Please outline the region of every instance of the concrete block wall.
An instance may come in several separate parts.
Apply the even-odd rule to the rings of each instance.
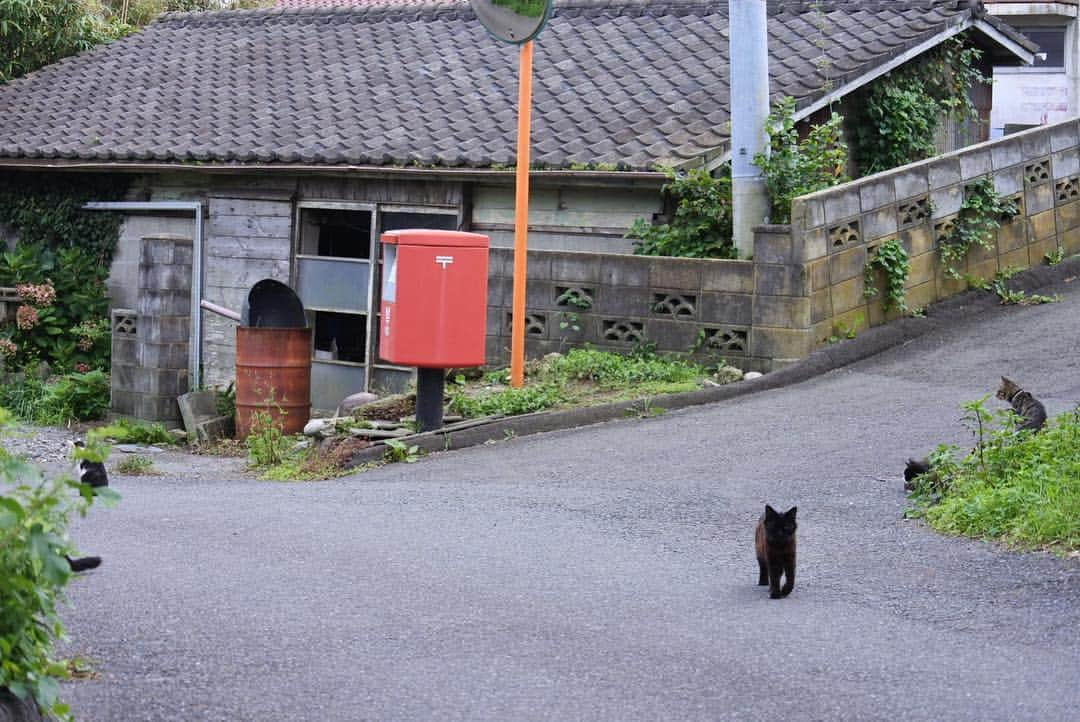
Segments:
[[[752,331],[756,310],[767,321],[778,321],[787,311],[783,294],[794,290],[769,274],[761,283],[777,290],[758,311],[754,305],[757,263],[749,261],[686,259],[560,251],[531,251],[528,256],[528,277],[526,307],[526,355],[531,358],[588,344],[599,348],[627,352],[642,344],[654,344],[659,351],[723,358],[730,363],[749,370],[767,370],[772,367],[773,348],[786,342],[771,330],[753,336]],[[513,281],[513,252],[509,249],[490,249],[487,360],[490,366],[509,362]],[[585,307],[575,304],[572,299],[582,299]]]
[[[181,422],[176,397],[189,391],[188,355],[191,327],[190,304],[193,240],[185,235],[159,234],[142,238],[138,271],[138,293],[135,309],[114,308],[112,314],[112,367],[111,408],[114,413],[173,426]]]
[[[1016,201],[1021,212],[995,232],[990,249],[972,247],[959,272],[990,280],[999,271],[1009,267],[1025,268],[1042,263],[1044,256],[1060,248],[1067,256],[1080,252],[1080,120],[1076,119],[1012,135],[796,199],[792,204],[791,262],[803,264],[810,311],[810,346],[816,347],[840,330],[878,325],[898,316],[898,311],[883,312],[880,278],[877,297],[865,297],[864,268],[882,242],[898,238],[910,256],[911,269],[906,286],[908,307],[919,308],[967,289],[967,282],[946,276],[938,250],[948,239],[970,183],[989,176],[999,194]],[[755,259],[764,251],[755,245]]]

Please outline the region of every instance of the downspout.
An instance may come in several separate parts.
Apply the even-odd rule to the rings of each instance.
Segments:
[[[89,202],[83,206],[88,210],[146,212],[165,211],[193,213],[195,226],[192,261],[191,326],[192,337],[189,346],[188,367],[192,391],[201,387],[201,359],[202,337],[201,306],[203,287],[203,245],[204,239],[203,216],[203,205],[199,202],[165,201],[146,201],[144,202]]]
[[[753,253],[753,228],[767,222],[770,206],[763,170],[753,163],[756,154],[768,154],[769,148],[765,128],[769,112],[769,86],[767,16],[766,0],[729,0],[729,26],[731,90],[730,96],[733,224],[733,239],[740,258],[749,258]]]

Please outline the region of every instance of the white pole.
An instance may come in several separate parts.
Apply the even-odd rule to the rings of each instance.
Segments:
[[[732,176],[734,242],[742,259],[753,255],[753,228],[768,221],[769,199],[762,170],[752,162],[757,153],[769,153],[765,127],[769,110],[768,40],[766,20],[766,0],[729,0],[729,30],[731,91],[730,98],[731,120]]]

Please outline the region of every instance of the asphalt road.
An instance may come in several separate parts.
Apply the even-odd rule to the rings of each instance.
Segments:
[[[125,498],[115,510],[95,511],[74,530],[84,549],[105,556],[105,566],[75,582],[65,616],[72,640],[63,651],[90,657],[100,678],[64,684],[65,697],[84,720],[1075,720],[1080,709],[1080,560],[1008,552],[979,541],[947,538],[901,516],[906,505],[900,476],[906,456],[926,452],[938,442],[971,443],[959,422],[959,403],[994,391],[1001,373],[1011,375],[1058,413],[1080,403],[1080,280],[1059,286],[1063,302],[1042,307],[1003,307],[807,383],[669,414],[517,439],[400,464],[331,482],[289,484],[138,477],[113,483]],[[793,595],[773,602],[757,584],[752,531],[764,503],[799,507],[799,568]]]

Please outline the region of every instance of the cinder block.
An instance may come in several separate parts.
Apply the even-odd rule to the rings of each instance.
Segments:
[[[169,369],[139,368],[134,370],[135,391],[145,395],[158,396],[166,396],[174,398],[189,391],[189,386],[187,369]]]
[[[138,418],[148,421],[173,422],[180,422],[179,409],[175,397],[169,397],[145,395],[140,395],[137,402],[135,414]]]
[[[1080,227],[1075,227],[1066,231],[1062,235],[1062,241],[1061,246],[1064,250],[1066,256],[1070,256],[1076,254],[1080,254]]]
[[[827,345],[833,333],[834,325],[832,317],[814,324],[811,328],[811,350]]]
[[[551,269],[552,253],[545,251],[530,251],[527,254],[526,266],[527,264],[527,276],[530,280],[534,278],[543,279],[551,279]],[[509,277],[513,277],[513,261],[511,262]]]
[[[1057,208],[1057,214],[1059,222],[1059,227],[1063,232],[1080,226],[1080,200],[1067,203],[1062,205]]]
[[[1045,263],[1045,256],[1056,252],[1059,247],[1058,238],[1051,238],[1036,242],[1028,246],[1029,265],[1033,266]]]
[[[111,388],[115,391],[136,391],[136,374],[140,367],[131,365],[119,365],[113,361],[110,372],[111,380]]]
[[[966,260],[969,265],[982,263],[988,260],[998,258],[998,251],[996,245],[992,242],[985,246],[978,244],[973,244],[969,249]]]
[[[590,254],[563,252],[552,252],[551,257],[551,280],[573,283],[596,284],[603,282],[601,263],[596,262],[596,256]]]
[[[488,266],[489,278],[497,277],[506,278],[512,278],[513,274],[513,249],[499,248],[491,247],[489,251]]]
[[[752,321],[753,296],[744,294],[703,293],[699,309],[699,319],[702,323],[711,324],[722,324],[748,326]]]
[[[526,307],[530,309],[538,309],[549,310],[555,308],[555,302],[554,285],[546,279],[531,278],[526,287]],[[511,307],[512,305],[512,290],[511,292]]]
[[[960,164],[960,172],[962,180],[967,181],[986,175],[992,171],[992,165],[991,152],[989,148],[985,148],[977,151],[968,151],[961,154],[958,159]]]
[[[1025,158],[1032,158],[1044,156],[1050,154],[1051,150],[1050,135],[1048,128],[1040,128],[1036,130],[1031,130],[1020,135],[1021,148]]]
[[[935,245],[932,229],[926,225],[921,225],[903,231],[899,234],[899,238],[908,250],[910,255],[915,256],[929,252],[933,250]]]
[[[829,259],[829,274],[830,282],[834,285],[840,282],[863,274],[865,265],[867,261],[867,252],[865,246],[858,246],[833,255]]]
[[[1021,192],[1024,188],[1024,172],[1022,164],[994,171],[993,182],[995,190],[1000,196],[1009,196]]]
[[[959,159],[954,156],[929,163],[928,175],[931,191],[936,190],[961,183],[962,179],[961,167]]]
[[[141,359],[143,367],[165,369],[178,369],[187,368],[188,360],[188,343],[157,344],[143,343],[141,350]]]
[[[134,338],[122,338],[114,337],[112,341],[111,353],[112,366],[137,366],[141,365],[141,361],[139,353],[139,341]]]
[[[895,196],[898,201],[926,194],[929,190],[928,168],[926,164],[922,164],[911,170],[899,172],[892,175],[895,189]]]
[[[650,264],[649,285],[653,288],[686,289],[691,292],[697,292],[702,286],[702,265],[707,262],[698,259],[676,258],[653,258]]]
[[[817,324],[831,317],[832,315],[831,292],[826,288],[815,292],[811,295],[811,324]]]
[[[866,299],[864,293],[865,287],[864,276],[860,276],[835,284],[831,287],[832,307],[834,315],[841,314],[856,308],[860,308],[866,304]]]
[[[823,199],[824,205],[825,224],[830,225],[842,219],[858,216],[862,209],[858,190],[851,188],[844,190],[835,190],[826,195]]]
[[[968,268],[967,272],[970,277],[981,279],[987,281],[992,281],[1000,269],[998,258],[996,256],[988,259],[976,260],[971,260],[968,264]],[[1026,249],[1022,249],[1022,261],[1018,264],[1014,264],[1022,268],[1026,266]]]
[[[810,329],[752,328],[750,334],[750,354],[754,356],[776,359],[799,359],[804,358],[809,354],[811,347]]]
[[[930,199],[932,206],[931,217],[934,221],[950,215],[956,214],[959,210],[963,202],[963,185],[955,185],[945,188],[935,190],[930,193]]]
[[[944,274],[944,269],[940,267],[935,277],[935,282],[937,289],[937,298],[942,299],[947,298],[967,290],[967,284],[962,278],[958,279],[953,279]],[[963,273],[965,269],[961,267],[959,270]]]
[[[1026,219],[1018,217],[1011,221],[1004,224],[997,229],[996,234],[998,252],[1003,254],[1015,249],[1026,245],[1028,241],[1027,236],[1027,231],[1028,223]]]
[[[824,258],[808,263],[808,269],[810,281],[810,290],[817,291],[829,288],[829,274],[828,260]]]
[[[805,296],[809,294],[808,283],[808,269],[802,265],[777,265],[755,264],[756,268],[755,292],[762,295],[785,296]]]
[[[794,261],[793,242],[790,232],[760,232],[755,229],[754,252],[753,258],[755,263],[779,264],[790,263]]]
[[[887,312],[884,307],[884,294],[879,292],[877,296],[868,300],[867,309],[867,317],[868,323],[871,327],[878,326],[893,321],[906,315],[905,312],[897,308],[890,308]],[[907,301],[905,292],[905,303]]]
[[[645,320],[645,336],[651,342],[656,343],[659,350],[670,352],[684,353],[691,351],[697,340],[700,326],[696,323],[685,322],[656,319]]]
[[[843,313],[839,313],[834,316],[830,331],[830,335],[834,333],[840,335],[850,331],[858,333],[868,328],[868,319],[865,305],[858,308]]]
[[[908,307],[913,310],[925,308],[937,300],[935,283],[931,280],[908,289],[906,295]]]
[[[611,316],[643,317],[651,314],[652,296],[651,291],[646,285],[638,287],[626,287],[600,286],[593,312]]]
[[[890,206],[895,202],[896,198],[894,183],[892,179],[887,177],[865,182],[859,185],[860,204],[862,213],[876,212],[886,206]]]
[[[1032,230],[1031,240],[1036,241],[1042,240],[1056,236],[1057,230],[1056,221],[1057,215],[1054,210],[1048,210],[1043,212],[1032,215],[1030,219],[1031,230]]]
[[[186,316],[160,317],[145,315],[140,315],[139,329],[140,339],[145,343],[166,343],[187,342],[190,337],[190,318]]]
[[[489,306],[503,306],[510,307],[512,304],[513,284],[512,279],[497,277],[493,278],[489,277],[488,282],[488,302]]]
[[[1050,183],[1044,183],[1034,186],[1028,186],[1025,191],[1025,208],[1028,215],[1032,216],[1054,207],[1054,184]]]
[[[136,412],[139,395],[135,391],[115,389],[111,390],[110,410],[116,414],[129,415],[135,416]]]
[[[601,271],[601,279],[606,285],[615,286],[645,287],[649,284],[651,264],[656,258],[643,256],[608,254],[600,259]]]
[[[795,199],[793,202],[793,219],[801,208],[804,229],[812,229],[823,226],[825,223],[824,202],[820,199],[811,199],[805,200]]]
[[[156,266],[140,264],[139,271],[139,280],[140,298],[143,291],[180,290],[191,290],[191,270],[189,266],[166,266],[162,265]]]
[[[995,171],[999,171],[1009,167],[1023,163],[1025,158],[1020,141],[1014,138],[1000,141],[991,145],[991,151],[992,163]]]
[[[754,285],[754,265],[753,261],[737,260],[717,260],[705,263],[702,267],[701,289],[706,292],[711,291],[734,293],[752,293]]]
[[[1055,180],[1059,180],[1072,177],[1080,173],[1080,149],[1075,148],[1066,151],[1054,153],[1051,160],[1052,168],[1052,176]]]
[[[757,296],[754,301],[753,308],[753,325],[758,326],[765,326],[800,329],[808,329],[810,325],[810,298],[804,297]]]
[[[871,242],[895,237],[898,229],[898,220],[895,206],[887,206],[875,212],[864,214],[861,219],[862,239],[867,242]]]
[[[1027,268],[1032,265],[1029,254],[1029,247],[1023,247],[1001,255],[996,268],[994,268],[993,273],[997,273],[997,270],[1008,268]],[[975,269],[982,273],[982,267]],[[993,274],[989,276],[979,276],[984,277],[991,278]]]
[[[803,233],[801,240],[793,236],[794,252],[793,261],[802,262],[823,258],[828,254],[828,248],[826,228],[820,227]]]
[[[1051,150],[1055,152],[1076,148],[1080,143],[1080,137],[1078,137],[1078,124],[1074,119],[1063,123],[1059,123],[1049,127]]]
[[[937,254],[931,251],[910,257],[910,270],[906,286],[911,287],[921,285],[933,280],[937,261]]]
[[[140,294],[138,301],[140,309],[139,314],[149,316],[189,316],[191,311],[191,300],[190,291],[186,289],[177,291],[160,291],[154,292],[147,290]]]

